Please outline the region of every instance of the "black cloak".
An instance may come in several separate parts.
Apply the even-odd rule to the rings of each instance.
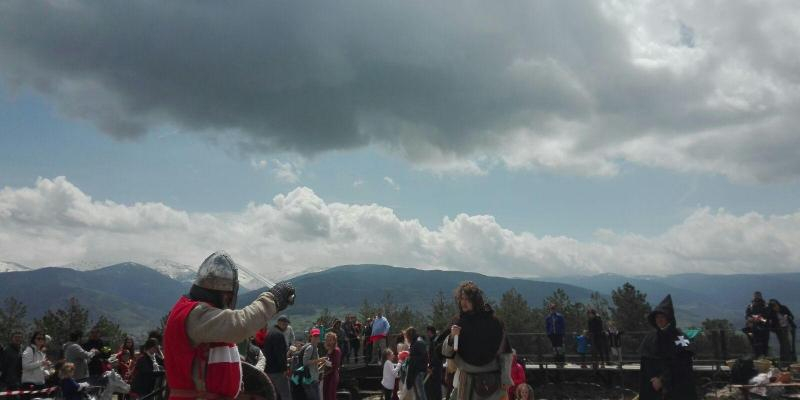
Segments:
[[[492,309],[487,306],[485,310],[462,313],[454,323],[462,328],[459,340],[459,348],[458,352],[462,359],[471,365],[480,366],[484,365],[496,359],[497,355],[504,349],[500,349],[505,333],[502,323],[496,318]]]
[[[640,373],[640,400],[660,400],[664,399],[679,400],[688,400],[697,398],[694,380],[692,362],[693,353],[691,343],[681,330],[677,328],[671,296],[667,295],[662,301],[648,316],[649,323],[656,329],[645,337],[639,349],[641,358]],[[663,313],[671,323],[664,329],[659,329],[654,321],[657,313]],[[653,389],[650,380],[656,377],[660,378],[663,384],[661,391],[657,392]]]

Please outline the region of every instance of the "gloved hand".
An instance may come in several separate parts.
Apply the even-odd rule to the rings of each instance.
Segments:
[[[294,304],[295,296],[295,290],[291,283],[287,282],[280,282],[267,291],[272,294],[278,312],[283,310],[289,305]]]

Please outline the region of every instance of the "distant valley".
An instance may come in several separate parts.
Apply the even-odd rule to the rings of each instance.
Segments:
[[[427,313],[433,298],[440,290],[449,298],[458,283],[465,280],[475,281],[491,299],[499,299],[503,292],[513,288],[520,292],[530,306],[541,307],[544,300],[557,289],[563,289],[573,301],[586,302],[594,291],[609,297],[612,290],[628,281],[647,294],[650,304],[656,303],[669,292],[674,296],[680,325],[697,324],[705,318],[726,318],[738,325],[742,322],[744,308],[754,290],[761,290],[767,298],[775,297],[794,310],[800,310],[800,274],[723,275],[685,274],[663,277],[628,277],[610,274],[584,277],[553,278],[542,280],[494,277],[469,272],[426,270],[378,265],[346,265],[296,276],[291,279],[298,291],[298,304],[286,313],[308,320],[325,307],[335,310],[357,311],[364,298],[377,305],[388,290],[397,305],[408,305]],[[151,266],[129,262],[100,267],[96,266],[81,268],[52,267],[35,269],[11,262],[0,262],[0,298],[14,297],[26,305],[28,319],[39,318],[46,310],[63,307],[71,296],[77,298],[94,316],[105,315],[117,321],[125,331],[140,332],[156,327],[180,295],[187,292],[195,273],[193,268],[172,262],[162,261]],[[240,307],[252,300],[262,291],[258,289],[247,292],[243,287],[239,303]]]

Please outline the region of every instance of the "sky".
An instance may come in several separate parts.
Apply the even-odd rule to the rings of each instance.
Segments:
[[[783,272],[800,270],[800,12],[797,2],[593,1],[427,2],[341,1],[336,3],[93,1],[32,2],[13,0],[0,4],[0,259],[36,267],[86,261],[149,261],[162,258],[197,266],[213,250],[226,249],[238,262],[271,278],[342,264],[367,263],[474,271],[499,276],[540,277],[602,273],[641,274]]]

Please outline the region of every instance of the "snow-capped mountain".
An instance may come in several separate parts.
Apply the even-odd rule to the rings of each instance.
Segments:
[[[6,261],[0,261],[0,273],[9,272],[28,271],[32,269],[30,268],[18,263]]]
[[[108,261],[86,260],[80,260],[57,266],[56,267],[62,268],[67,268],[79,271],[90,271],[106,267],[118,263],[117,261]]]
[[[182,283],[189,284],[193,282],[197,273],[197,268],[189,265],[166,259],[158,259],[153,261],[138,263]],[[92,271],[121,263],[118,261],[102,261],[80,260],[57,266],[58,267],[71,269],[79,271]],[[239,275],[240,286],[244,289],[251,290],[263,287],[265,285],[247,273],[240,270]],[[30,271],[37,268],[31,268],[18,263],[7,261],[0,261],[0,272]]]
[[[183,283],[189,283],[193,282],[196,276],[197,272],[196,268],[188,265],[173,261],[164,259],[159,259],[145,265],[173,279]]]
[[[289,280],[298,276],[314,273],[325,271],[326,270],[331,268],[329,267],[311,267],[292,273],[290,273],[284,277],[281,277],[281,280]]]
[[[183,283],[192,283],[196,277],[197,271],[196,267],[165,259],[159,259],[145,265],[171,278]],[[239,273],[239,282],[241,287],[248,290],[255,289],[264,286],[248,274],[240,270]]]

